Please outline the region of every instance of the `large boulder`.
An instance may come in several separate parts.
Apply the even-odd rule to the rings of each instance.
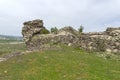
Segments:
[[[43,25],[43,21],[39,19],[36,19],[36,20],[24,22],[23,25],[24,25],[22,29],[22,32],[23,38],[27,46],[28,45],[29,46],[31,42],[30,42],[32,37],[37,34],[42,34],[43,31],[47,30]]]
[[[119,28],[115,28],[109,27],[106,29],[106,33],[111,36],[120,36],[120,26]]]
[[[61,28],[58,32],[58,34],[68,34],[79,35],[78,31],[71,27],[72,26],[67,26],[63,28]]]

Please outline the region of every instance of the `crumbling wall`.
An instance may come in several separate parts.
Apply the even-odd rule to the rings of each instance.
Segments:
[[[43,26],[43,21],[38,19],[36,19],[36,20],[24,22],[23,25],[24,25],[22,29],[22,32],[23,38],[28,48],[29,47],[30,49],[31,45],[30,47],[31,43],[31,40],[33,36],[37,34],[41,34],[41,31],[46,28]]]
[[[71,27],[69,26],[63,28],[59,30],[58,30],[57,34],[51,34],[53,33],[47,34],[41,34],[41,30],[46,28],[43,25],[43,21],[41,20],[32,20],[34,21],[29,21],[24,23],[24,26],[22,30],[23,37],[26,44],[29,50],[37,50],[45,48],[50,48],[54,46],[54,47],[56,47],[55,45],[61,44],[65,44],[66,45],[75,47],[80,48],[91,51],[105,51],[109,52],[120,53],[120,28],[107,28],[106,31],[102,32],[86,33],[78,34],[80,33]]]

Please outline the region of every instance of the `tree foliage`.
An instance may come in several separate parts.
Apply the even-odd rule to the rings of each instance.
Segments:
[[[52,27],[51,29],[51,33],[53,33],[57,34],[58,30],[56,27]]]
[[[83,32],[84,27],[81,25],[78,30],[80,34],[81,33]]]
[[[46,29],[42,29],[41,32],[41,34],[49,34],[50,33],[49,30]]]

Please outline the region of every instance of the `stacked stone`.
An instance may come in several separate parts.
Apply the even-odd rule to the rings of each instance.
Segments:
[[[58,34],[62,34],[61,33],[65,34],[69,34],[78,35],[79,34],[77,30],[73,29],[71,26],[67,26],[63,28],[61,28],[58,32]]]
[[[87,33],[79,34],[80,33],[71,27],[69,26],[63,28],[59,30],[57,34],[41,34],[41,30],[46,28],[44,27],[43,26],[43,21],[41,20],[32,20],[34,21],[29,21],[24,23],[24,28],[23,26],[22,32],[25,43],[26,41],[27,48],[28,46],[30,50],[31,48],[36,49],[42,49],[42,48],[54,46],[54,44],[63,44],[75,47],[84,48],[82,49],[93,51],[104,51],[111,52],[120,53],[120,28],[106,28],[108,29],[104,32]]]
[[[40,31],[44,28],[43,25],[43,21],[38,19],[37,20],[29,21],[23,23],[24,27],[22,28],[22,32],[23,38],[26,44],[28,44],[34,34],[40,33]]]
[[[119,30],[120,32],[120,27],[116,28],[108,27],[105,32],[109,35],[113,35],[112,31],[113,32],[116,32],[120,33]]]

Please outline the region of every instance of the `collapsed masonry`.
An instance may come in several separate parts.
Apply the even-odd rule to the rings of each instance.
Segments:
[[[46,29],[43,25],[43,21],[38,19],[36,20],[25,22],[24,21],[24,26],[22,30],[22,34],[27,47],[30,50],[37,50],[46,48],[50,48],[56,45],[60,44],[64,44],[66,45],[75,47],[80,48],[91,51],[105,51],[109,52],[120,53],[120,27],[118,28],[107,28],[106,31],[102,32],[90,33],[86,33],[78,34],[80,33],[71,27],[69,26],[63,28],[59,30],[58,30],[57,34],[49,33],[51,34],[42,34],[41,31],[45,29]]]

